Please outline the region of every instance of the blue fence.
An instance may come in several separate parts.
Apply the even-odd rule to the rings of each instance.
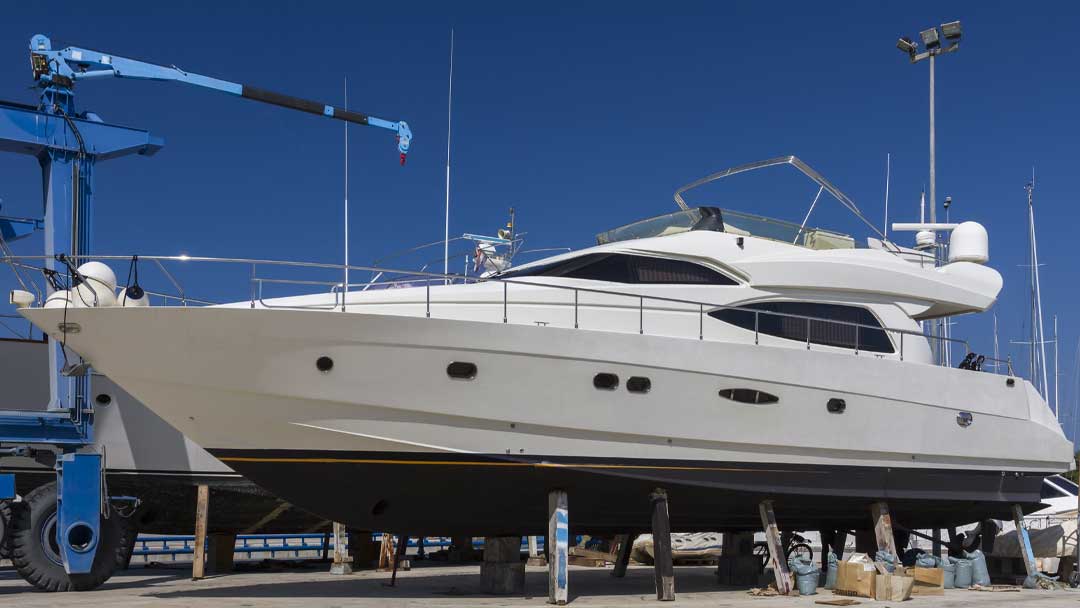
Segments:
[[[312,556],[302,556],[301,552],[329,553],[333,551],[333,536],[329,534],[310,533],[306,534],[269,534],[237,535],[234,552],[249,557],[253,554],[270,554],[272,558],[303,559]],[[132,556],[170,556],[174,562],[178,555],[189,555],[194,553],[194,535],[144,535],[138,537]],[[425,537],[424,542],[425,550],[436,550],[448,547],[451,541],[449,537]],[[474,539],[474,548],[483,549],[483,539]],[[374,542],[381,542],[383,534],[379,533],[371,535]],[[409,538],[408,547],[416,547],[419,539]],[[538,537],[538,546],[543,548],[543,537]],[[527,549],[527,538],[523,537],[522,546]]]

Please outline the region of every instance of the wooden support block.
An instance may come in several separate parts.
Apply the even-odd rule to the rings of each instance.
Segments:
[[[221,574],[231,572],[234,567],[234,558],[236,538],[236,534],[211,534],[209,538],[206,569],[209,573],[216,574]]]
[[[1014,522],[1020,544],[1021,551],[1025,566],[1026,573],[1029,577],[1038,575],[1039,571],[1033,553],[1027,528],[1024,525],[1024,516],[1020,505],[1014,504],[1012,507]]]
[[[486,537],[483,560],[481,567],[481,588],[484,592],[498,594],[516,594],[524,592],[525,565],[520,558],[521,536],[512,537]]]
[[[766,500],[759,503],[759,512],[770,553],[770,564],[773,569],[777,590],[780,594],[787,595],[792,592],[792,580],[785,557],[785,552],[780,539],[780,533],[777,526],[771,500]]]
[[[668,501],[668,497],[665,490],[657,488],[650,496],[652,507],[652,527],[654,555],[654,574],[657,599],[661,601],[675,601],[675,593],[674,576]]]
[[[198,580],[203,578],[205,573],[205,551],[207,531],[209,490],[207,485],[197,485],[197,497],[194,548],[192,576],[192,580]]]
[[[528,536],[527,540],[528,546],[528,558],[534,558],[539,556],[538,549],[538,545],[537,536]]]
[[[549,572],[548,581],[548,603],[559,605],[565,605],[568,600],[568,561],[569,545],[568,500],[567,493],[562,490],[551,490],[548,495],[548,510],[549,514],[547,544],[549,556],[548,561]]]
[[[626,573],[633,547],[633,542],[636,535],[626,534],[616,536],[617,554],[615,560],[615,565],[611,575],[617,578],[623,578]]]
[[[874,529],[878,551],[885,551],[891,554],[895,559],[895,563],[899,563],[899,556],[896,547],[891,517],[887,503],[883,501],[871,504],[871,512],[874,523]]]
[[[338,522],[333,522],[332,532],[333,540],[333,559],[330,570],[330,574],[337,575],[345,575],[352,574],[352,559],[349,555],[347,549],[347,533],[345,524]]]

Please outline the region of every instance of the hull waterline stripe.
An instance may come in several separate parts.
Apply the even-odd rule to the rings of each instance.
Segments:
[[[326,464],[375,464],[400,465],[472,466],[515,467],[556,468],[673,470],[772,473],[826,474],[820,471],[802,471],[778,469],[757,469],[716,467],[598,464],[550,463],[546,462],[536,463],[471,461],[429,461],[407,460],[328,458],[286,458],[264,457],[220,457],[221,462],[278,463]]]

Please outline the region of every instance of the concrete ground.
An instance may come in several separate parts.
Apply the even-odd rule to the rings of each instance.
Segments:
[[[386,587],[390,574],[365,571],[346,576],[330,576],[323,565],[248,571],[210,577],[197,582],[190,581],[190,568],[178,564],[150,568],[136,567],[115,576],[97,591],[74,594],[51,594],[33,591],[11,568],[0,570],[0,604],[30,608],[42,606],[68,606],[77,601],[80,608],[157,606],[242,607],[268,608],[277,606],[402,608],[407,607],[467,607],[480,606],[545,607],[547,591],[546,568],[528,568],[524,596],[492,596],[478,592],[479,565],[424,565],[399,573],[397,587]],[[757,598],[749,596],[746,590],[717,586],[712,567],[681,567],[676,569],[676,603],[656,602],[651,567],[631,567],[625,579],[612,579],[610,568],[571,568],[570,579],[571,606],[707,606],[711,607],[798,608],[814,606],[816,600],[838,598],[826,590],[814,596]],[[918,597],[905,604],[911,608],[938,606],[1002,608],[1016,606],[1035,608],[1078,605],[1080,591],[1028,591],[1000,593],[949,590],[944,597]],[[859,598],[860,605],[887,606],[895,602],[875,602]]]

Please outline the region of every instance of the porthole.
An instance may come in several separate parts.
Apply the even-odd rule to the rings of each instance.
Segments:
[[[382,514],[386,509],[389,505],[385,499],[379,499],[373,506],[370,513],[374,516],[378,516]]]
[[[628,379],[626,385],[627,391],[635,393],[648,393],[651,389],[651,380],[646,377],[639,377],[635,376]]]
[[[316,361],[316,367],[320,372],[327,373],[333,368],[334,364],[333,360],[327,356],[320,356]]]
[[[477,374],[477,367],[474,363],[466,362],[451,362],[447,368],[447,373],[451,378],[465,380],[471,380],[475,378]]]
[[[846,404],[845,400],[837,398],[830,398],[827,403],[827,411],[831,413],[843,413],[846,409]]]
[[[779,397],[766,392],[753,389],[738,388],[726,389],[719,391],[719,395],[724,398],[741,403],[758,404],[769,404],[779,402]]]
[[[599,373],[594,376],[593,384],[595,388],[605,390],[615,390],[619,384],[619,380],[617,375],[610,373]]]
[[[100,393],[95,398],[95,403],[100,406],[106,406],[112,403],[112,397],[109,395],[104,393]]]

